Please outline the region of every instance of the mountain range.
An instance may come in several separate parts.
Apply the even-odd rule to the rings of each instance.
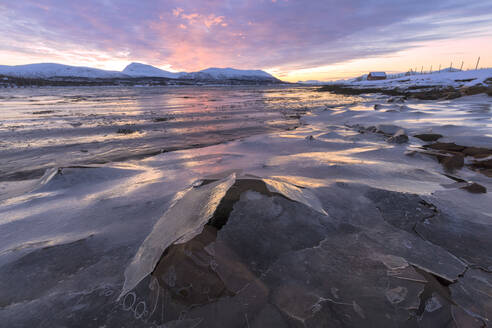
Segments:
[[[229,68],[210,68],[196,72],[171,72],[163,70],[153,66],[140,63],[131,63],[121,71],[111,71],[87,67],[71,66],[53,63],[40,63],[38,64],[33,64],[12,66],[0,65],[0,75],[11,77],[26,79],[54,79],[73,78],[96,79],[131,79],[152,78],[201,81],[212,81],[235,80],[251,81],[270,82],[277,83],[281,81],[265,71],[257,70],[244,70]]]

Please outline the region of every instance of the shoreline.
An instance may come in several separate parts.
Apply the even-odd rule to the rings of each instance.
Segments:
[[[97,318],[97,325],[131,325],[135,327],[180,323],[185,326],[211,326],[218,321],[230,326],[244,326],[246,313],[249,322],[261,326],[267,322],[314,326],[337,321],[349,326],[405,324],[411,326],[466,322],[482,325],[490,320],[488,312],[492,259],[489,255],[492,212],[492,179],[467,167],[473,154],[481,161],[489,159],[486,117],[490,117],[490,98],[478,95],[439,102],[424,102],[414,99],[388,102],[391,97],[374,95],[329,106],[317,104],[300,117],[301,125],[295,129],[259,134],[211,146],[167,152],[129,162],[87,167],[70,167],[55,171],[40,184],[0,202],[0,223],[5,234],[0,243],[0,288],[16,290],[0,298],[5,309],[0,318],[8,323],[33,324],[45,301],[57,315],[47,320],[47,324],[68,326]],[[463,167],[450,172],[435,159],[419,151],[431,143],[444,152],[463,153]],[[149,267],[144,260],[151,257],[157,261]],[[486,188],[483,194],[473,183]],[[28,279],[35,272],[40,279]],[[309,95],[320,96],[312,88]],[[152,309],[165,309],[165,315]]]
[[[451,86],[431,85],[415,86],[404,88],[398,87],[392,88],[388,87],[364,86],[358,86],[347,84],[332,84],[319,87],[319,92],[333,92],[337,94],[350,95],[373,94],[377,93],[392,96],[405,97],[406,99],[413,98],[420,100],[450,100],[466,96],[470,96],[480,94],[486,94],[492,97],[492,86],[483,86],[461,87],[458,88]]]

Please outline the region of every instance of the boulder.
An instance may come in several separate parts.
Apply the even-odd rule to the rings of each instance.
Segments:
[[[473,95],[483,93],[485,93],[490,89],[486,86],[481,84],[477,84],[477,85],[466,87],[461,88],[461,93],[463,93],[465,95]]]
[[[396,134],[399,130],[403,130],[404,131],[401,127],[395,125],[383,124],[378,124],[376,128],[378,133],[380,133],[384,134],[388,136],[392,136]]]
[[[463,168],[464,164],[464,157],[461,153],[457,153],[451,156],[447,156],[442,158],[441,163],[447,172],[448,171],[452,172],[454,171]]]
[[[477,183],[472,183],[460,188],[461,189],[468,191],[468,192],[477,194],[480,193],[486,193],[487,191],[486,187],[483,186]]]
[[[392,137],[390,137],[387,141],[391,143],[395,143],[400,144],[408,142],[408,137],[403,129],[399,129]]]
[[[430,148],[436,150],[456,152],[459,152],[463,151],[466,147],[458,145],[457,145],[454,143],[442,143],[438,142],[433,144],[423,146],[426,148]]]
[[[431,142],[436,141],[441,138],[444,137],[440,134],[429,133],[426,133],[422,134],[418,134],[413,136],[425,142]]]
[[[467,156],[471,156],[477,158],[484,158],[492,155],[492,150],[486,148],[474,147],[467,147],[461,152]]]

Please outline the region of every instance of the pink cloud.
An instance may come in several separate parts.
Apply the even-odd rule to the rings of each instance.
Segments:
[[[39,1],[24,0],[1,3],[2,19],[0,23],[0,53],[16,53],[19,57],[33,55],[39,56],[44,50],[46,59],[53,58],[52,53],[74,54],[83,51],[103,53],[108,57],[121,58],[121,53],[130,60],[141,61],[163,66],[167,64],[178,70],[192,70],[215,66],[232,66],[240,68],[262,68],[275,67],[287,70],[314,67],[355,59],[383,55],[413,47],[420,42],[462,37],[490,33],[490,16],[483,15],[492,11],[492,3],[461,0],[446,0],[435,2],[424,0],[396,3],[392,0],[273,1],[228,1],[218,0],[202,1],[180,0],[156,1],[110,0],[100,1],[43,0],[43,10],[35,6]]]

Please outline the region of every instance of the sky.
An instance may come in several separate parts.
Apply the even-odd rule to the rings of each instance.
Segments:
[[[411,68],[426,71],[448,66],[474,68],[480,55],[480,67],[492,67],[492,0],[415,0],[411,1],[389,0],[202,0],[83,0],[0,0],[0,65],[14,65],[44,62],[51,62],[121,71],[129,62],[141,62],[172,71],[195,71],[211,67],[232,67],[242,69],[263,69],[286,81],[311,80],[330,80],[357,76],[370,71],[403,72]]]

